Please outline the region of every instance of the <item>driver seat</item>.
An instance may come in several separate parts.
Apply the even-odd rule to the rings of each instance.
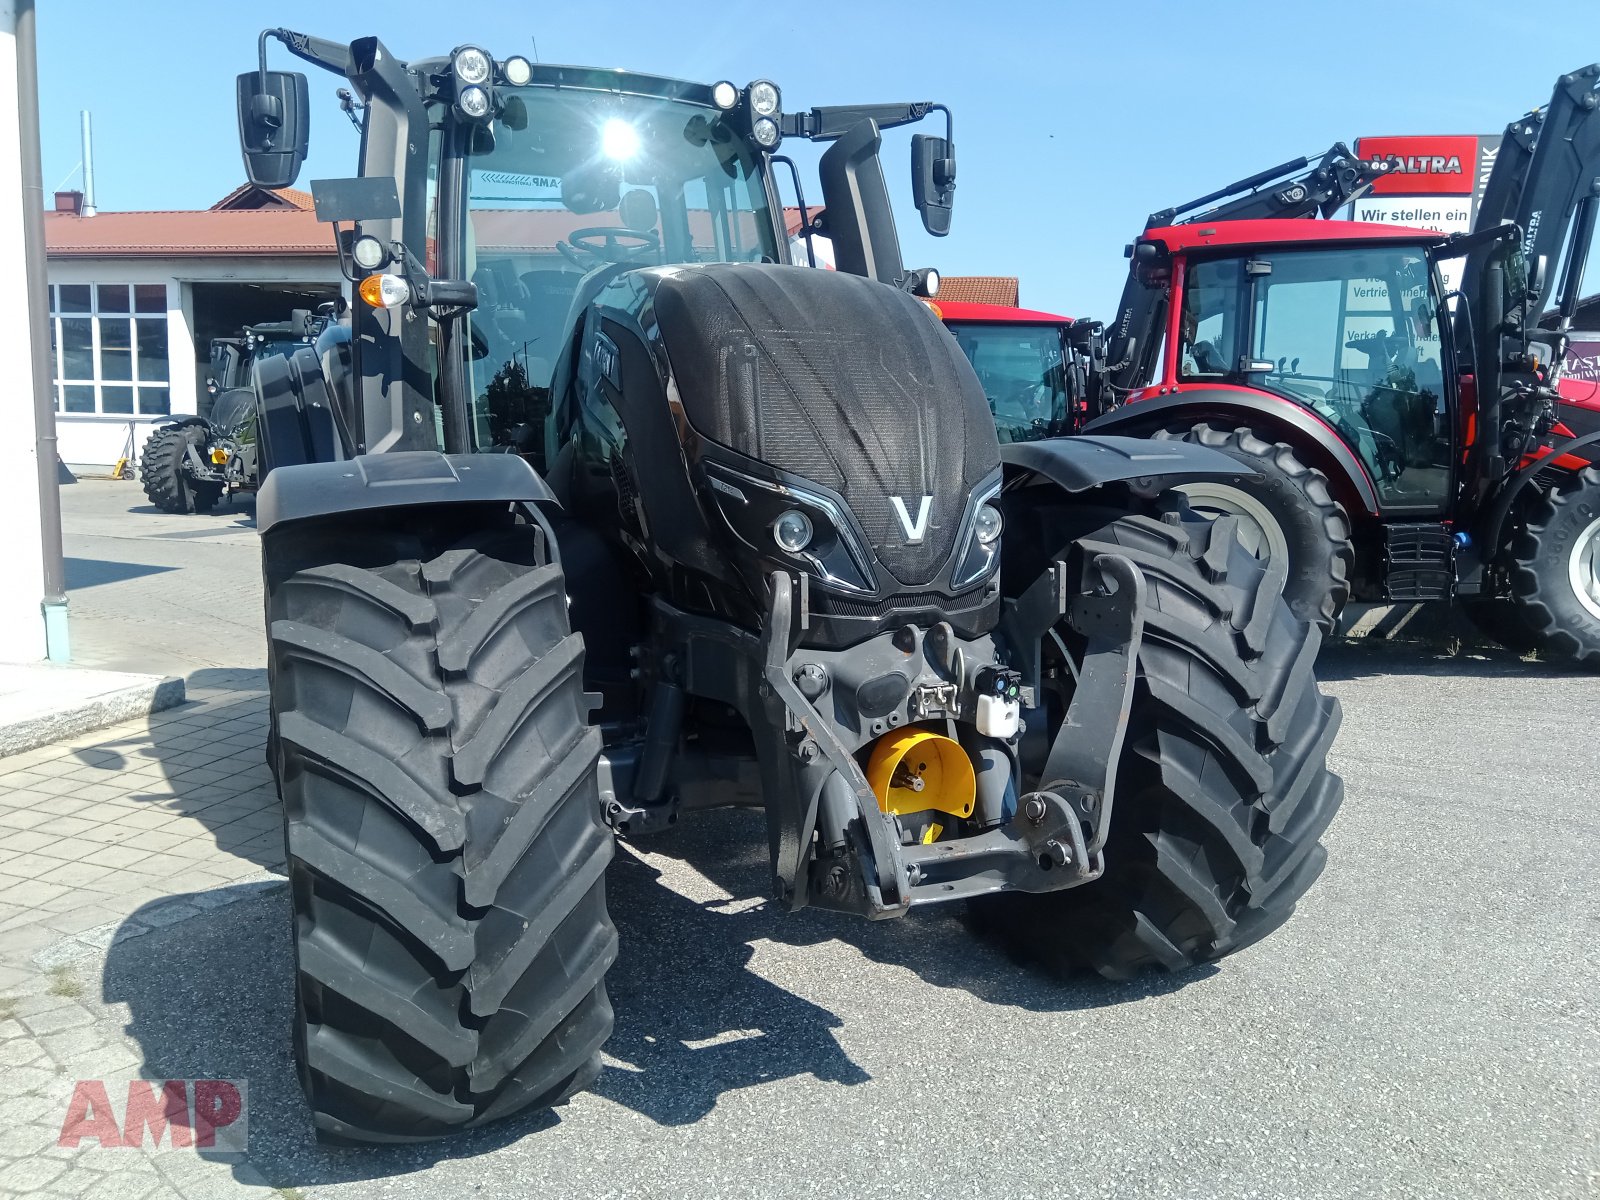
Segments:
[[[586,273],[579,279],[561,324],[556,327],[556,364],[551,381],[550,394],[553,414],[557,411],[574,376],[581,343],[579,336],[585,311],[610,283],[624,272],[652,264],[641,261],[606,263]],[[623,227],[641,233],[656,234],[660,211],[653,194],[641,188],[635,188],[623,195],[617,206],[617,213]],[[558,419],[547,422],[545,434],[546,462],[554,462],[560,448],[558,444],[560,423]]]

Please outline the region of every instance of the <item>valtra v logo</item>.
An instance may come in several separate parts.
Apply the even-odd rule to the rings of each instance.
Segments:
[[[913,518],[903,498],[899,496],[890,496],[891,504],[906,536],[906,545],[918,545],[923,541],[926,534],[931,508],[932,495],[925,495],[920,498],[920,502],[915,518]]]

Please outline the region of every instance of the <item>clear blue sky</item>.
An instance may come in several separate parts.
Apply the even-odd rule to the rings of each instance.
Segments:
[[[1498,0],[1352,0],[1307,6],[1296,0],[1172,0],[883,3],[879,0],[746,4],[645,0],[572,3],[235,3],[216,0],[53,0],[39,5],[44,184],[78,186],[79,109],[94,113],[97,200],[107,210],[205,207],[242,181],[233,102],[234,76],[255,64],[255,34],[268,22],[343,41],[375,32],[402,59],[439,54],[470,40],[499,56],[537,51],[543,61],[626,67],[709,82],[771,77],[783,88],[786,106],[934,98],[955,110],[960,182],[953,231],[945,240],[927,238],[909,208],[906,130],[889,133],[885,159],[891,184],[904,195],[898,218],[908,264],[938,266],[947,273],[1020,275],[1023,304],[1076,315],[1109,317],[1123,278],[1122,248],[1147,214],[1288,158],[1367,134],[1499,132],[1508,120],[1547,100],[1555,75],[1600,58],[1600,0],[1552,0],[1521,6]],[[355,134],[333,103],[334,77],[312,70],[312,154],[301,180],[352,173]],[[273,65],[288,68],[298,62],[275,47]]]

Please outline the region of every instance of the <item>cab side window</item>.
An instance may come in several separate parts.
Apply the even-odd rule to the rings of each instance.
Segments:
[[[1194,262],[1189,268],[1184,292],[1179,351],[1179,378],[1189,381],[1219,380],[1232,374],[1239,328],[1239,302],[1242,291],[1242,263],[1237,259]]]

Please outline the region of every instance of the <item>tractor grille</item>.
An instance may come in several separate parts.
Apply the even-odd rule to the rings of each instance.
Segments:
[[[954,599],[936,592],[916,592],[895,594],[877,601],[859,601],[816,590],[811,592],[811,606],[816,612],[852,618],[878,619],[894,613],[914,615],[917,609],[935,610],[942,614],[954,616],[983,607],[987,596],[986,590],[980,587]]]
[[[688,419],[701,434],[740,453],[831,489],[844,497],[882,562],[902,585],[927,585],[951,557],[970,491],[998,466],[998,445],[985,398],[963,354],[925,306],[899,290],[848,275],[795,267],[720,264],[681,271],[661,281],[655,309]],[[915,524],[924,496],[931,497],[921,541],[910,545],[894,496]]]

